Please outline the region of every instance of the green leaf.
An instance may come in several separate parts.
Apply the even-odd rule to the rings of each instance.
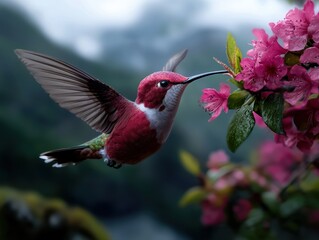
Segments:
[[[276,212],[278,209],[278,207],[279,203],[275,194],[276,193],[270,192],[266,192],[262,193],[262,199],[264,203],[272,212]]]
[[[252,131],[255,124],[255,120],[253,116],[253,104],[249,104],[251,105],[244,105],[238,110],[237,111],[233,117],[229,125],[227,135],[227,140],[228,148],[233,152],[235,152],[238,147],[245,141]]]
[[[228,59],[229,63],[232,67],[233,68],[235,73],[239,73],[241,70],[240,61],[241,63],[242,54],[236,43],[236,42],[233,36],[229,33],[227,37],[226,48],[226,52]]]
[[[280,208],[280,212],[283,217],[287,217],[295,213],[304,206],[305,202],[305,200],[302,195],[298,195],[290,198],[288,200],[281,204]]]
[[[235,169],[235,165],[231,164],[228,164],[218,169],[218,171],[209,171],[208,170],[207,175],[209,179],[210,180],[214,182],[221,178],[222,177],[226,175]]]
[[[245,222],[245,226],[250,227],[252,227],[256,225],[257,224],[261,223],[265,217],[265,214],[261,209],[257,208],[251,210],[247,219]]]
[[[233,78],[229,79],[229,82],[236,86],[237,88],[242,89],[243,89],[243,81],[238,81]]]
[[[190,153],[187,152],[182,150],[180,153],[180,159],[182,164],[187,171],[192,174],[196,176],[198,176],[199,175],[201,171],[200,169],[200,165],[197,159],[193,157]]]
[[[308,130],[306,129],[309,129],[309,126],[310,122],[308,120],[308,116],[305,114],[300,113],[295,115],[294,114],[293,121],[296,127],[300,132],[304,132]]]
[[[286,65],[291,66],[298,64],[299,64],[300,54],[297,54],[289,51],[289,52],[286,53],[284,57],[284,61]]]
[[[257,97],[255,100],[254,104],[254,108],[253,111],[259,115],[260,117],[261,115],[261,111],[263,99],[262,101],[261,99]]]
[[[231,109],[237,109],[241,107],[244,103],[246,99],[249,94],[249,92],[245,90],[237,89],[228,97],[228,108]]]
[[[284,132],[282,122],[284,106],[284,101],[283,94],[281,93],[273,93],[268,96],[263,102],[262,100],[261,109],[261,114],[264,121],[267,126],[274,132],[278,134],[284,134]]]
[[[182,197],[179,202],[179,205],[182,207],[184,207],[188,205],[193,203],[197,203],[204,199],[207,194],[207,193],[203,188],[199,187],[192,187],[194,188],[190,188]]]
[[[300,188],[305,192],[318,192],[319,188],[319,179],[315,178],[317,179],[312,179],[311,181],[307,180],[309,181],[301,181],[300,184]]]

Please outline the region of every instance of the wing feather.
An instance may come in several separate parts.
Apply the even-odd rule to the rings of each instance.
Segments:
[[[42,54],[30,51],[22,50],[16,50],[15,52],[23,63],[24,63],[35,79],[50,96],[55,101],[62,107],[69,110],[88,124],[94,129],[100,132],[110,133],[113,129],[120,116],[125,112],[124,104],[134,104],[121,95],[109,86],[101,82],[93,77],[71,65],[64,62]]]
[[[180,52],[177,53],[170,58],[167,62],[163,68],[163,71],[168,71],[175,72],[176,69],[179,63],[186,57],[188,51],[189,50],[185,49]]]

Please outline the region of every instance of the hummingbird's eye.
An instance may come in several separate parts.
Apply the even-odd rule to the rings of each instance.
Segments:
[[[169,81],[165,80],[161,80],[163,81],[158,82],[157,86],[163,88],[165,88],[169,86]]]

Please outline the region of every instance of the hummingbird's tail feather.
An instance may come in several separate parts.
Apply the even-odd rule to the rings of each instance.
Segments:
[[[45,164],[46,163],[52,164],[53,167],[64,167],[70,165],[75,165],[87,159],[98,159],[102,158],[102,154],[99,151],[90,149],[90,146],[81,145],[76,147],[66,148],[54,150],[42,153],[40,156],[40,159],[44,160]]]
[[[44,160],[45,163],[50,163],[54,167],[62,167],[70,165],[74,165],[87,159],[99,159],[104,158],[104,146],[108,135],[103,133],[97,137],[81,145],[73,147],[68,148],[64,148],[50,151],[40,154],[40,159]]]

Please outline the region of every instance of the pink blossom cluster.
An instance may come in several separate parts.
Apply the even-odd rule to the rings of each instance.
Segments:
[[[291,148],[295,146],[299,149],[304,152],[317,151],[313,148],[318,148],[317,144],[314,145],[315,140],[319,138],[319,98],[309,99],[304,105],[294,106],[290,107],[285,110],[283,121],[283,126],[285,130],[286,134],[284,135],[275,135],[275,141],[281,143],[285,146]]]
[[[250,212],[253,208],[258,206],[260,200],[255,200],[260,198],[260,191],[255,192],[256,186],[264,192],[271,192],[277,197],[281,190],[290,182],[293,177],[293,173],[296,169],[300,168],[304,154],[296,149],[291,149],[277,143],[270,141],[266,141],[258,148],[257,155],[258,161],[251,166],[242,166],[238,164],[232,164],[229,160],[228,155],[222,150],[211,153],[207,162],[208,172],[207,170],[208,184],[208,193],[201,205],[202,209],[202,215],[201,220],[204,225],[217,225],[225,222],[231,218],[238,222],[242,222],[246,220]],[[241,197],[233,201],[233,194],[242,191],[246,193]],[[217,176],[223,172],[225,173],[218,177]]]
[[[318,98],[319,71],[319,14],[314,14],[314,4],[312,0],[307,0],[302,10],[297,8],[288,12],[284,20],[274,23],[269,23],[274,35],[270,37],[261,29],[257,29],[253,31],[257,39],[252,42],[253,48],[247,52],[248,57],[241,60],[242,71],[236,76],[236,80],[243,81],[244,89],[254,92],[262,90],[290,89],[292,90],[284,92],[284,98],[287,104],[286,109],[284,113],[283,124],[285,135],[276,135],[276,141],[282,143],[288,147],[293,147],[297,146],[301,151],[309,151],[314,141],[318,136],[319,117],[317,112],[318,106],[318,101],[311,98]],[[283,47],[278,43],[278,39],[282,39]]]
[[[275,184],[275,186],[282,187],[290,181],[295,170],[299,168],[301,163],[303,159],[304,154],[303,154],[295,149],[291,149],[286,147],[281,144],[276,143],[271,141],[267,141],[262,144],[258,150],[258,154],[259,160],[256,166],[259,169],[263,172],[265,176],[267,176],[270,183],[269,187],[273,190],[271,182]]]
[[[276,23],[269,23],[273,35],[269,36],[263,29],[254,29],[253,33],[257,39],[252,41],[252,48],[247,53],[247,57],[243,58],[240,63],[242,70],[235,76],[235,80],[243,84],[243,88],[253,96],[258,96],[263,99],[273,92],[282,92],[285,102],[285,107],[283,119],[283,129],[286,135],[278,135],[275,137],[277,142],[283,143],[285,146],[298,148],[302,151],[309,151],[315,140],[319,138],[319,117],[318,113],[319,79],[319,13],[315,13],[314,8],[314,2],[311,0],[307,0],[302,9],[296,8],[289,11],[286,15],[284,19]],[[226,84],[222,84],[220,90],[210,89],[204,89],[201,100],[204,104],[204,108],[213,114],[210,120],[216,119],[223,109],[226,113],[228,110],[227,102],[230,95],[230,87]]]
[[[227,220],[226,211],[226,207],[229,202],[227,198],[223,196],[218,196],[212,193],[206,197],[202,202],[201,207],[202,205],[202,215],[201,220],[202,224],[207,226],[210,225],[216,225],[221,224]],[[235,203],[231,210],[234,215],[236,221],[241,222],[247,219],[248,215],[253,207],[251,200],[242,198]]]
[[[318,76],[319,50],[319,14],[314,14],[314,4],[312,0],[307,0],[303,9],[296,8],[288,12],[284,20],[274,23],[269,24],[274,35],[269,37],[263,29],[255,29],[253,32],[257,39],[252,41],[253,48],[247,52],[247,57],[241,60],[242,71],[236,76],[236,80],[243,81],[244,88],[252,92],[256,92],[264,89],[271,90],[282,89],[284,86],[294,90],[285,92],[285,99],[290,105],[295,105],[301,101],[307,101],[308,97],[313,93],[318,93]],[[282,40],[283,46],[279,44],[278,39]]]
[[[234,169],[227,174],[217,179],[214,183],[214,189],[220,192],[226,193],[236,186],[241,186],[243,187],[248,185],[248,181],[247,177],[244,172],[243,169],[237,168],[239,169]],[[222,150],[220,150],[210,154],[207,164],[208,170],[209,168],[207,175],[213,177],[218,174],[221,169],[226,166],[226,168],[230,165],[229,158],[227,154]]]
[[[227,214],[230,202],[231,193],[237,188],[245,188],[249,186],[249,177],[242,168],[234,168],[222,176],[213,181],[212,186],[209,186],[210,192],[207,196],[202,202],[202,215],[201,220],[204,225],[217,225],[227,221]],[[207,174],[209,179],[213,178],[226,168],[231,166],[228,155],[222,150],[218,150],[220,151],[213,152],[209,157],[207,164],[208,170]],[[253,206],[251,199],[245,198],[241,198],[235,201],[237,202],[231,207],[230,213],[231,212],[235,221],[242,222],[247,218],[249,213]]]
[[[253,32],[257,39],[252,41],[253,49],[247,52],[248,57],[242,59],[241,63],[242,71],[236,76],[236,80],[243,81],[244,89],[254,92],[259,91],[265,87],[269,89],[276,89],[281,87],[283,83],[282,80],[287,74],[288,68],[284,62],[283,56],[287,51],[279,45],[276,35],[269,38],[264,29],[254,29]]]

